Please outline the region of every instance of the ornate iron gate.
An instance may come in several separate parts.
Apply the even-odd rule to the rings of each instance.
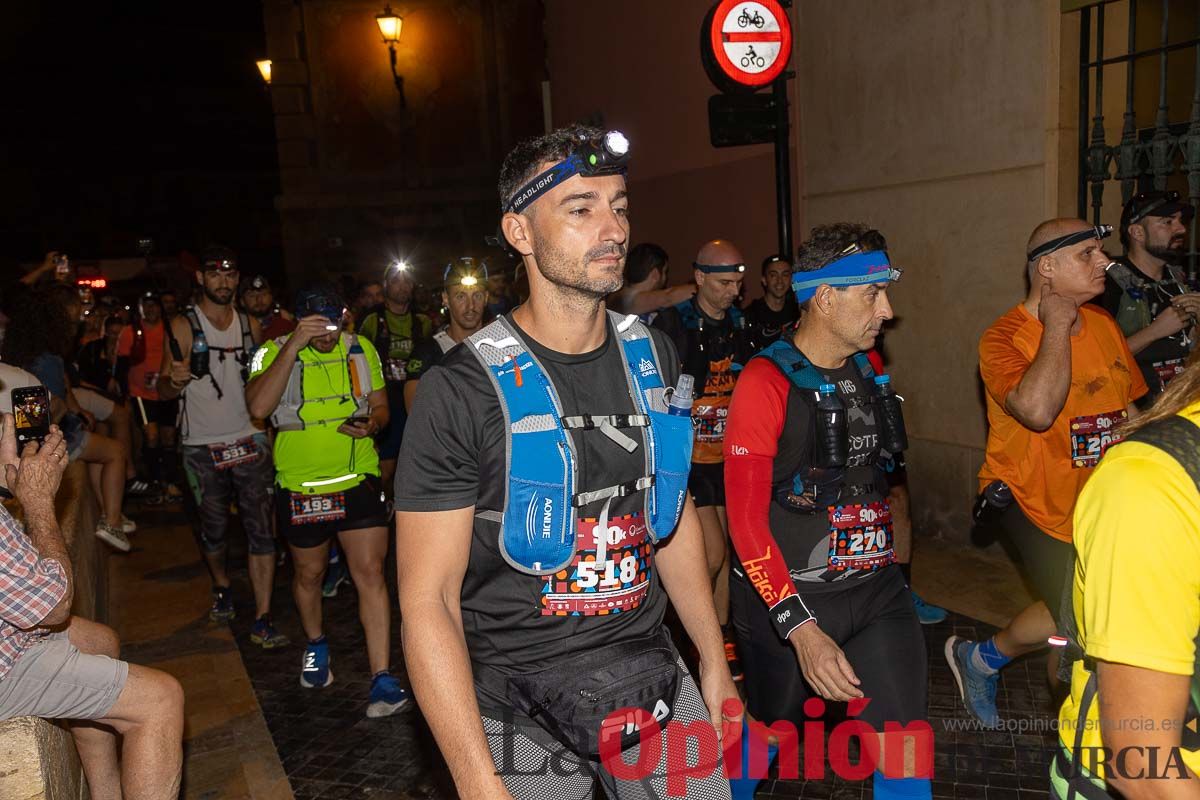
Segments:
[[[1186,190],[1180,185],[1180,194],[1186,194],[1194,209],[1200,210],[1200,12],[1195,11],[1195,0],[1185,0],[1192,8],[1171,0],[1128,0],[1128,43],[1122,53],[1105,57],[1104,32],[1106,17],[1111,21],[1121,8],[1109,8],[1115,0],[1105,0],[1081,8],[1079,86],[1079,158],[1078,217],[1088,218],[1088,190],[1090,186],[1092,220],[1099,224],[1106,180],[1120,181],[1122,205],[1137,191],[1166,189],[1186,175]],[[1111,145],[1105,140],[1104,111],[1104,66],[1124,64],[1126,71],[1125,111],[1120,141]],[[1194,53],[1192,98],[1189,118],[1184,119],[1179,110],[1168,106],[1168,54],[1191,48]],[[1136,119],[1135,70],[1138,63],[1157,57],[1159,73],[1158,103],[1153,126],[1138,128]],[[1139,8],[1146,10],[1155,3],[1161,3],[1161,23],[1157,45],[1137,49]],[[1200,260],[1197,244],[1197,224],[1191,226],[1187,258],[1189,276],[1195,281]],[[1181,32],[1179,24],[1172,25],[1173,6],[1178,19],[1180,10],[1194,13],[1197,21],[1191,31]],[[1189,76],[1175,74],[1174,81],[1187,80]],[[1079,4],[1067,0],[1063,6]]]

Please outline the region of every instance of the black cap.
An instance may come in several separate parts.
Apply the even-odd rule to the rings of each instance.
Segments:
[[[241,295],[251,290],[263,290],[270,291],[271,287],[268,278],[261,274],[256,274],[252,276],[243,278],[240,283],[238,291],[240,296]]]
[[[1177,191],[1163,191],[1155,190],[1135,194],[1124,207],[1121,218],[1121,228],[1123,233],[1128,225],[1138,222],[1148,216],[1168,217],[1181,212],[1184,224],[1190,221],[1194,213],[1192,206],[1181,198]]]

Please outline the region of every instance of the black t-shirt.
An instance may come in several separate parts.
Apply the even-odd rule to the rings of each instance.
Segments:
[[[1195,335],[1194,329],[1187,329],[1173,335],[1156,340],[1134,356],[1150,391],[1142,402],[1147,402],[1161,393],[1163,386],[1161,376],[1171,374],[1173,365],[1181,369],[1191,350],[1190,337]],[[1169,305],[1172,298],[1187,292],[1189,288],[1172,279],[1169,268],[1165,268],[1163,280],[1156,282],[1144,273],[1128,259],[1123,257],[1118,262],[1128,267],[1141,285],[1139,293],[1148,306],[1150,319],[1154,319]],[[1110,272],[1106,277],[1105,291],[1099,300],[1101,305],[1111,316],[1118,317],[1123,291]],[[1123,333],[1128,337],[1137,331],[1123,329]]]
[[[839,504],[868,504],[886,501],[888,487],[879,466],[881,451],[876,413],[872,402],[874,387],[864,377],[852,358],[842,368],[831,370],[817,369],[835,387],[847,409],[849,440],[849,462],[843,482],[843,487],[856,487],[860,494],[851,497],[845,488]],[[810,514],[793,512],[772,499],[769,513],[770,527],[794,580],[803,582],[802,592],[839,589],[841,580],[868,577],[874,571],[849,569],[842,571],[828,570],[831,526],[829,513],[823,509]],[[788,392],[785,420],[773,466],[772,482],[776,485],[789,483],[798,465],[810,463],[813,407],[792,384]]]
[[[540,577],[519,573],[506,563],[498,550],[500,523],[475,517],[469,564],[462,584],[461,611],[471,660],[508,672],[537,669],[596,646],[651,634],[661,625],[667,601],[653,567],[653,548],[639,519],[646,499],[641,491],[611,502],[606,563],[595,565],[596,523],[602,502],[591,503],[580,510],[581,523],[575,562],[555,575]],[[486,371],[465,344],[455,348],[421,378],[400,455],[395,488],[395,508],[404,511],[421,512],[462,509],[502,511],[506,490],[504,421],[498,398]],[[576,356],[549,351],[521,331],[507,316],[547,371],[567,415],[634,413],[618,342],[611,332],[600,349]],[[600,489],[642,476],[645,470],[642,429],[624,429],[641,446],[631,455],[597,430],[569,430],[576,449],[579,492]],[[652,331],[665,385],[674,385],[678,376],[673,345],[660,333]]]
[[[785,327],[795,322],[800,314],[794,295],[789,292],[785,297],[783,308],[778,311],[772,310],[763,297],[758,298],[748,305],[744,311],[746,317],[747,327],[751,330],[756,346],[761,349],[777,340]]]
[[[726,312],[725,317],[719,320],[706,314],[694,299],[689,301],[700,320],[700,325],[694,329],[687,328],[677,307],[664,308],[654,320],[653,327],[662,331],[670,337],[681,358],[683,372],[694,376],[697,393],[706,385],[712,363],[731,358],[736,363],[742,365],[756,352],[747,330],[735,328],[732,310]]]
[[[420,338],[415,344],[407,365],[408,380],[418,380],[433,367],[439,364],[448,351],[444,350],[436,335]]]

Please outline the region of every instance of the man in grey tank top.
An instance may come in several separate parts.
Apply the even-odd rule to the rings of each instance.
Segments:
[[[230,520],[230,501],[236,499],[239,515],[248,540],[250,580],[254,591],[255,619],[250,639],[266,649],[281,647],[289,641],[274,628],[269,614],[275,566],[275,549],[270,517],[273,465],[264,427],[257,426],[247,410],[244,388],[250,356],[263,337],[257,321],[234,309],[233,302],[240,274],[233,253],[220,247],[205,251],[201,269],[194,274],[202,292],[200,302],[173,318],[157,388],[163,398],[182,397],[181,431],[183,463],[190,490],[189,507],[200,546],[214,583],[210,619],[215,622],[232,620],[235,614],[226,565],[226,535]]]

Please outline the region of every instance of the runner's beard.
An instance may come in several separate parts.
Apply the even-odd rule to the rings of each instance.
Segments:
[[[205,286],[203,289],[204,295],[211,301],[219,305],[227,305],[232,302],[233,294],[233,290],[228,290],[224,289],[212,291]]]
[[[1182,261],[1185,249],[1182,237],[1177,239],[1172,239],[1166,246],[1147,246],[1146,250],[1149,254],[1166,262],[1172,265],[1179,265]],[[1178,246],[1174,245],[1178,242]]]
[[[599,299],[621,288],[623,284],[623,265],[616,275],[592,279],[588,274],[588,265],[595,259],[616,255],[623,259],[626,253],[625,247],[619,244],[603,248],[596,248],[587,252],[579,262],[580,266],[574,266],[573,260],[568,254],[549,243],[541,244],[535,239],[533,244],[534,256],[541,274],[552,283],[560,287]]]

